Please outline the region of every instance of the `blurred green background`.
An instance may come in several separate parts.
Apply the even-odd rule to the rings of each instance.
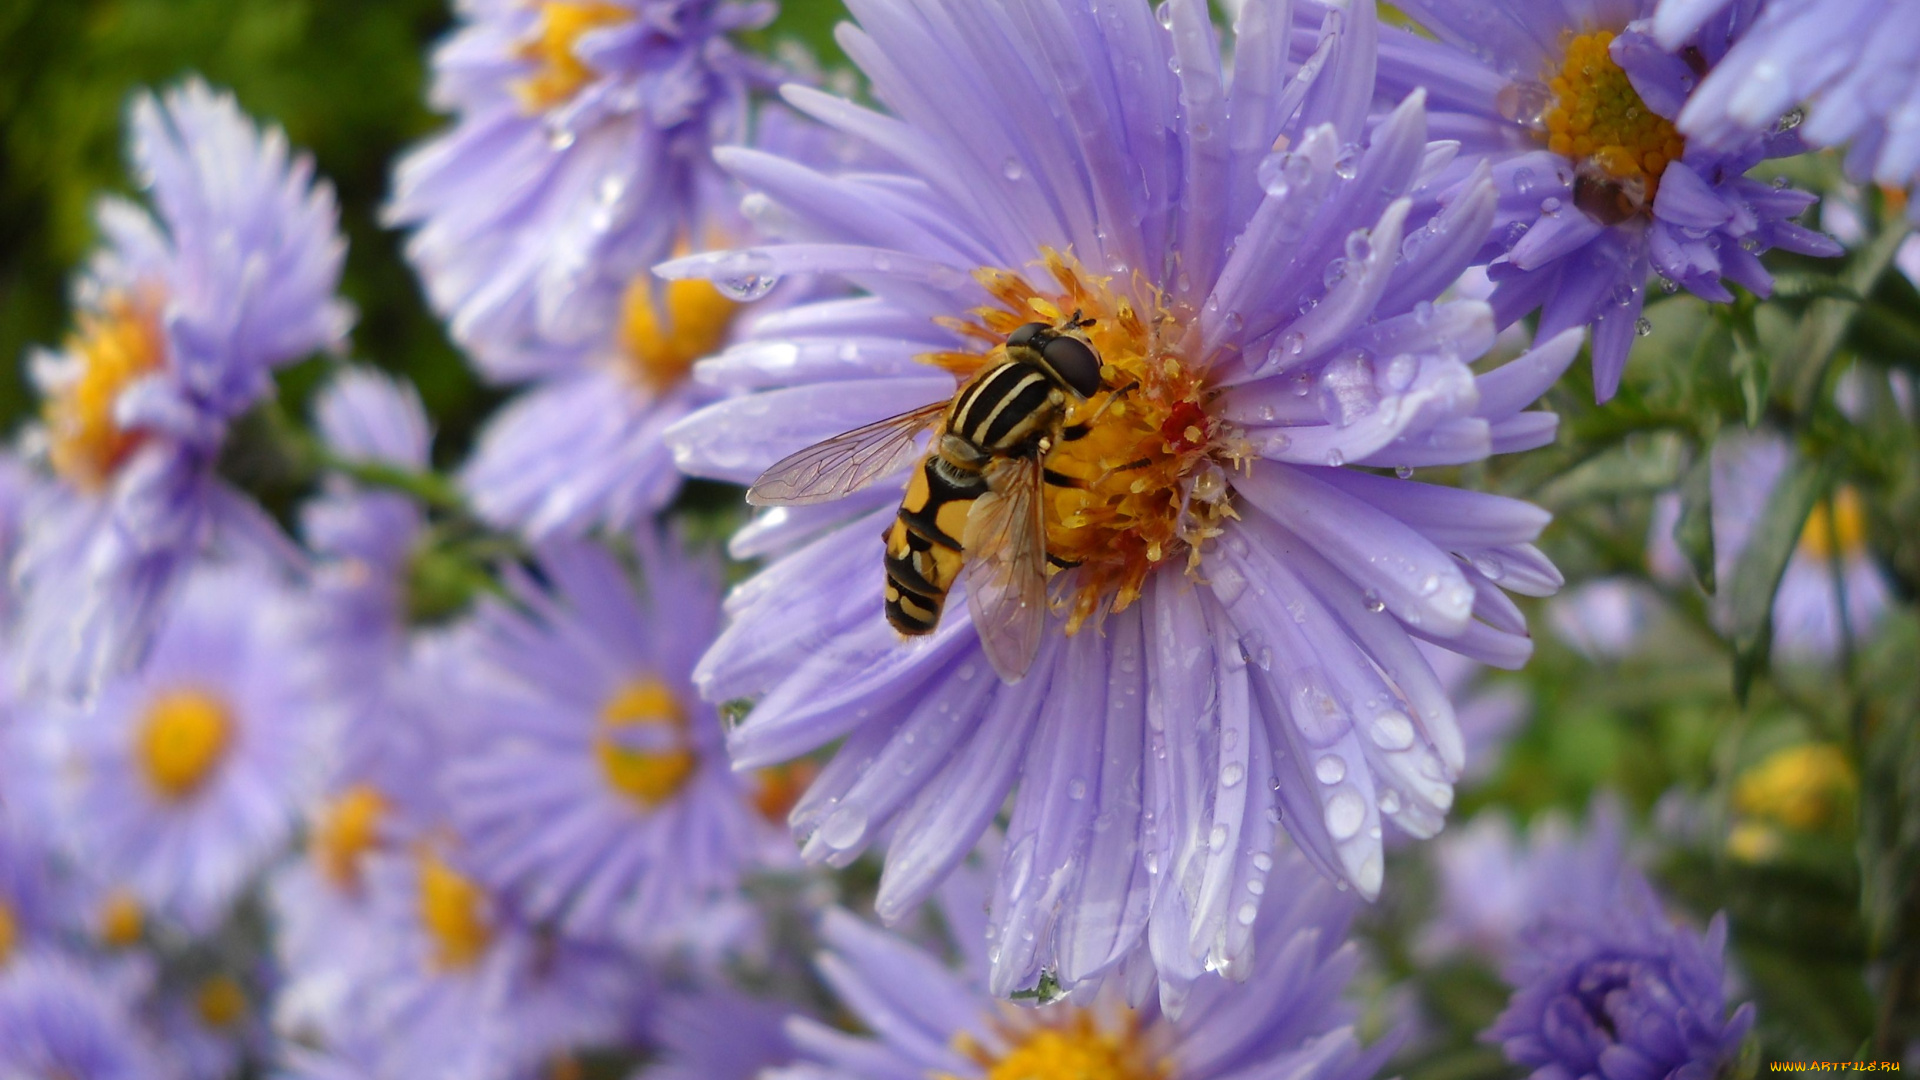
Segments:
[[[294,145],[314,153],[320,172],[336,185],[351,246],[344,290],[361,312],[354,339],[357,356],[410,375],[443,432],[438,451],[455,461],[495,396],[478,386],[432,317],[400,255],[401,237],[378,226],[377,216],[396,154],[443,123],[425,105],[427,53],[452,24],[450,0],[8,0],[0,5],[0,308],[0,430],[11,434],[36,407],[19,361],[30,344],[56,344],[68,333],[67,280],[93,244],[92,202],[101,191],[129,192],[122,147],[126,103],[137,88],[170,84],[194,72],[233,90],[250,114],[284,125]],[[822,55],[834,55],[831,28],[844,10],[838,0],[790,0],[761,45],[799,38]]]

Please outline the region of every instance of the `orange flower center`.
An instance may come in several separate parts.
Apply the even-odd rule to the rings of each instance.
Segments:
[[[592,77],[592,72],[575,52],[578,39],[590,31],[624,22],[634,17],[629,9],[613,4],[588,0],[550,0],[540,4],[540,27],[520,48],[520,57],[533,64],[535,69],[515,83],[515,89],[527,112],[540,112],[570,99]]]
[[[482,889],[435,854],[427,852],[420,857],[418,889],[418,914],[434,945],[434,961],[441,970],[456,971],[472,967],[485,952],[492,940],[492,929],[485,914],[486,898]]]
[[[1093,323],[1082,330],[1102,362],[1103,389],[1084,402],[1071,401],[1065,424],[1086,427],[1087,435],[1053,447],[1045,466],[1073,483],[1048,485],[1042,498],[1049,558],[1074,567],[1071,594],[1055,598],[1068,616],[1069,634],[1108,604],[1117,612],[1137,599],[1149,571],[1184,554],[1196,557],[1195,544],[1217,533],[1219,522],[1231,515],[1225,478],[1212,459],[1240,460],[1235,440],[1207,411],[1209,395],[1198,370],[1176,347],[1186,319],[1136,277],[1135,292],[1152,297],[1146,310],[1113,288],[1113,279],[1089,274],[1066,256],[1047,250],[1043,262],[1058,289],[1037,288],[1015,273],[985,268],[974,275],[998,302],[972,311],[972,321],[943,320],[944,324],[994,347],[991,351],[938,353],[921,358],[967,379],[1001,357],[1006,337],[1020,325],[1036,321],[1059,325],[1076,312]]]
[[[0,902],[0,968],[5,966],[17,947],[20,935],[18,920],[12,908],[4,902]]]
[[[695,362],[716,352],[723,344],[740,305],[721,294],[715,286],[704,280],[657,281],[649,274],[636,275],[623,296],[620,346],[633,374],[656,392],[668,390],[685,378]]]
[[[1824,561],[1837,553],[1844,557],[1860,553],[1865,549],[1866,526],[1864,507],[1857,493],[1853,488],[1841,488],[1832,499],[1817,504],[1805,523],[1798,544],[1799,553]]]
[[[986,1080],[1167,1080],[1171,1075],[1170,1063],[1151,1052],[1133,1015],[1115,1031],[1099,1023],[1090,1010],[1066,1006],[1064,1017],[1056,1013],[1049,1022],[1020,1029],[1021,1019],[1009,1023],[1012,1048],[997,1058],[965,1034],[956,1039],[956,1048],[986,1069]],[[949,1074],[936,1074],[936,1080],[957,1080]]]
[[[1574,160],[1577,173],[1591,185],[1587,191],[1576,185],[1575,196],[1582,209],[1609,223],[1625,219],[1653,202],[1660,178],[1669,164],[1682,156],[1686,144],[1671,122],[1648,108],[1609,51],[1616,34],[1603,30],[1569,38],[1562,67],[1546,75],[1551,99],[1540,117],[1540,135],[1550,150]]]
[[[321,871],[337,886],[343,889],[357,888],[360,878],[360,868],[364,855],[378,843],[380,826],[389,808],[387,800],[371,785],[359,784],[348,789],[331,801],[323,810],[313,832],[311,849]]]
[[[169,801],[181,801],[198,791],[225,760],[230,749],[233,733],[233,719],[223,700],[198,690],[177,690],[158,695],[149,706],[138,735],[137,754],[145,777],[156,792]]]
[[[102,904],[98,914],[98,932],[101,942],[109,948],[122,949],[137,945],[144,933],[144,914],[137,898],[125,888],[115,888]]]
[[[195,1006],[201,1020],[207,1027],[218,1030],[234,1027],[246,1016],[248,1005],[244,990],[231,976],[216,975],[202,983],[195,997]]]
[[[594,747],[605,779],[612,788],[646,808],[654,808],[676,795],[693,773],[697,761],[688,744],[688,715],[682,703],[665,682],[649,675],[631,681],[621,687],[602,708]]]
[[[69,353],[80,361],[81,371],[72,382],[53,391],[43,405],[51,463],[59,475],[82,490],[99,490],[139,443],[139,433],[121,430],[113,414],[121,393],[141,378],[161,367],[165,359],[164,342],[156,318],[125,300],[111,300],[104,315],[82,315],[79,332],[69,343]]]
[[[785,822],[794,807],[818,774],[819,766],[811,760],[803,758],[755,771],[752,799],[756,808],[768,820],[778,823]]]

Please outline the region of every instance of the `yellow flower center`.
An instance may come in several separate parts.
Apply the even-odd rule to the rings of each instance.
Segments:
[[[361,858],[379,841],[379,828],[389,808],[387,800],[371,785],[359,784],[348,789],[332,800],[323,810],[313,832],[311,849],[321,871],[341,889],[351,889],[359,886]]]
[[[520,48],[520,57],[534,65],[534,70],[516,82],[515,89],[527,112],[540,112],[570,99],[591,77],[592,73],[575,51],[578,38],[593,30],[627,21],[633,17],[629,9],[613,4],[588,0],[550,0],[540,4],[540,27]]]
[[[1738,779],[1734,793],[1734,808],[1742,814],[1768,819],[1801,831],[1817,829],[1834,822],[1856,787],[1855,775],[1843,752],[1830,744],[1803,744],[1776,751]]]
[[[4,967],[17,947],[20,934],[17,917],[11,907],[4,902],[0,902],[0,967]]]
[[[227,756],[233,734],[231,713],[223,702],[208,693],[191,690],[180,690],[160,694],[149,706],[138,737],[139,758],[148,782],[164,799],[175,801],[183,799],[198,791]]]
[[[1023,1030],[1010,1031],[1013,1048],[996,1059],[967,1034],[956,1039],[956,1047],[986,1069],[986,1080],[1166,1080],[1171,1074],[1169,1063],[1158,1059],[1147,1049],[1138,1026],[1130,1020],[1116,1032],[1100,1025],[1088,1010],[1071,1007],[1064,1019]],[[935,1080],[957,1080],[949,1074],[936,1074]]]
[[[110,948],[121,949],[137,945],[144,933],[144,915],[138,900],[126,889],[120,888],[112,891],[102,904],[98,916],[98,934],[103,944]]]
[[[1844,557],[1857,554],[1864,550],[1866,530],[1865,514],[1862,502],[1854,488],[1841,488],[1832,499],[1817,504],[1805,523],[1797,547],[1801,554],[1825,561],[1836,553]]]
[[[688,744],[688,715],[678,698],[664,681],[650,676],[635,679],[622,686],[602,707],[595,750],[605,778],[614,789],[646,808],[656,807],[676,794],[691,776],[697,762]],[[636,738],[655,745],[635,746]]]
[[[210,1029],[227,1029],[237,1025],[247,1014],[247,1000],[243,989],[235,979],[225,975],[216,975],[202,983],[195,996],[195,1006],[201,1020]]]
[[[1102,362],[1103,389],[1084,402],[1071,402],[1065,424],[1088,428],[1086,436],[1054,446],[1045,467],[1073,484],[1048,484],[1043,495],[1049,574],[1071,566],[1071,594],[1055,600],[1067,613],[1070,634],[1110,602],[1112,611],[1122,610],[1137,598],[1149,571],[1196,548],[1231,511],[1225,478],[1209,459],[1243,460],[1237,440],[1207,414],[1209,394],[1198,372],[1177,346],[1187,313],[1171,311],[1162,297],[1135,277],[1135,291],[1149,297],[1146,310],[1112,288],[1112,278],[1090,275],[1066,256],[1047,250],[1043,261],[1058,290],[1041,291],[1016,274],[987,268],[974,275],[998,302],[972,311],[973,321],[943,320],[944,324],[994,347],[994,351],[937,353],[921,358],[967,379],[1000,358],[1006,337],[1020,325],[1036,321],[1059,325],[1076,312],[1093,323],[1082,330]]]
[[[81,316],[80,331],[69,343],[69,353],[81,361],[79,377],[52,392],[42,407],[48,432],[50,460],[59,475],[82,490],[98,490],[139,443],[139,433],[121,430],[114,417],[115,405],[125,388],[162,366],[165,349],[156,319],[124,300],[116,299],[109,304],[105,316]]]
[[[623,297],[620,345],[633,374],[656,392],[670,389],[685,378],[695,362],[716,352],[724,342],[740,305],[721,294],[715,286],[704,280],[657,281],[644,272],[633,279]]]
[[[1575,200],[1581,208],[1608,224],[1624,220],[1652,203],[1665,168],[1684,154],[1684,141],[1671,122],[1648,108],[1609,51],[1616,34],[1603,30],[1570,38],[1561,69],[1547,73],[1550,102],[1541,116],[1541,135],[1549,149],[1576,162]]]
[[[434,945],[434,962],[443,970],[461,970],[472,966],[485,952],[492,940],[492,929],[485,915],[485,895],[480,887],[453,869],[435,853],[426,852],[419,859],[419,916]]]

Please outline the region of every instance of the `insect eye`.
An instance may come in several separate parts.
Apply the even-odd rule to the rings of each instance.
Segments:
[[[1092,349],[1078,338],[1062,335],[1047,342],[1042,354],[1047,363],[1065,383],[1083,398],[1090,397],[1101,387],[1100,360]]]
[[[1022,325],[1015,329],[1009,336],[1006,343],[1009,348],[1031,347],[1037,338],[1048,331],[1049,327],[1043,323],[1034,322]]]

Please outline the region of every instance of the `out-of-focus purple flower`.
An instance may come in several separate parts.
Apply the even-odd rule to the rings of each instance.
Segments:
[[[1645,877],[1628,867],[1584,903],[1559,903],[1545,909],[1525,930],[1504,974],[1516,988],[1509,1005],[1482,1038],[1500,1044],[1511,1062],[1532,1069],[1532,1080],[1709,1080],[1729,1066],[1753,1020],[1753,1005],[1745,1004],[1728,1016],[1724,951],[1727,930],[1724,916],[1716,916],[1704,936],[1670,922]]]
[[[0,972],[0,1077],[60,1077],[69,1080],[172,1080],[166,1060],[135,1019],[133,1002],[137,989],[108,969],[85,966],[62,955],[51,953],[26,957]]]
[[[1626,656],[1639,644],[1656,608],[1657,598],[1642,581],[1629,577],[1612,577],[1587,582],[1552,599],[1549,608],[1549,624],[1558,636],[1582,654],[1592,660],[1616,660]]]
[[[661,284],[649,268],[676,250],[698,250],[744,239],[736,189],[714,168],[711,149],[793,126],[781,116],[752,110],[752,94],[773,88],[783,72],[735,48],[731,36],[769,23],[777,6],[767,0],[471,0],[460,5],[465,23],[437,53],[434,104],[455,114],[455,125],[399,164],[389,220],[416,229],[407,251],[453,334],[488,378],[533,384],[488,425],[461,479],[479,513],[489,521],[539,538],[603,527],[626,530],[669,502],[681,483],[659,433],[711,395],[685,378],[691,363],[727,342],[738,305],[703,283]]]
[[[760,699],[729,745],[739,766],[767,765],[845,739],[792,818],[811,858],[843,865],[891,829],[878,911],[895,920],[935,889],[1017,788],[994,908],[995,994],[1036,985],[1043,969],[1074,988],[1149,950],[1165,979],[1191,982],[1209,968],[1249,974],[1254,928],[1236,915],[1266,885],[1282,818],[1316,866],[1372,897],[1382,885],[1382,821],[1431,836],[1450,805],[1464,747],[1453,711],[1416,638],[1508,667],[1529,655],[1524,619],[1502,590],[1549,594],[1561,579],[1532,543],[1548,516],[1525,503],[1360,471],[1472,461],[1551,440],[1555,417],[1523,411],[1578,352],[1576,330],[1478,378],[1467,365],[1493,343],[1491,311],[1481,302],[1432,303],[1477,253],[1496,205],[1491,182],[1469,183],[1418,236],[1404,235],[1410,192],[1433,164],[1419,92],[1368,132],[1376,26],[1370,2],[1329,14],[1313,61],[1289,65],[1291,30],[1266,3],[1242,13],[1229,80],[1205,3],[1174,0],[1163,11],[1046,0],[939,6],[870,0],[842,36],[894,116],[800,87],[786,91],[790,104],[893,155],[896,171],[829,174],[766,152],[722,149],[719,160],[774,209],[783,243],[675,261],[662,270],[749,297],[787,274],[837,275],[873,295],[797,306],[763,319],[746,341],[698,367],[699,378],[742,394],[698,412],[669,433],[683,469],[745,483],[787,453],[884,417],[953,398],[959,380],[994,362],[1017,325],[1079,311],[1114,383],[1071,409],[1092,433],[1053,449],[1046,464],[1086,485],[1042,500],[1048,554],[1068,563],[1023,682],[995,679],[959,584],[934,635],[906,643],[883,620],[883,530],[895,517],[908,462],[844,500],[768,511],[733,540],[736,555],[786,554],[729,599],[732,622],[695,674],[709,699]]]
[[[689,675],[720,619],[718,567],[671,551],[671,543],[644,533],[637,541],[644,592],[638,590],[611,553],[597,545],[557,540],[539,553],[544,587],[522,573],[508,573],[508,599],[484,601],[459,641],[463,662],[451,668],[448,695],[461,723],[443,768],[449,815],[473,874],[535,920],[549,922],[570,936],[645,946],[668,944],[754,867],[791,850],[790,841],[755,807],[752,779],[734,775],[727,762],[717,710],[696,695]]]
[[[1490,162],[1500,198],[1484,257],[1498,286],[1491,300],[1502,327],[1537,309],[1540,335],[1590,325],[1596,397],[1613,397],[1637,332],[1650,273],[1711,301],[1730,301],[1729,281],[1765,297],[1773,283],[1757,256],[1769,248],[1835,256],[1841,249],[1828,238],[1792,222],[1816,197],[1745,176],[1760,160],[1802,152],[1794,133],[1758,132],[1720,146],[1683,139],[1672,124],[1702,79],[1716,68],[1747,18],[1726,12],[1664,48],[1644,28],[1655,0],[1411,0],[1398,6],[1438,40],[1391,28],[1382,32],[1381,87],[1387,103],[1416,85],[1428,88],[1436,133],[1461,141],[1459,159],[1436,180],[1441,192]]]
[[[0,813],[0,971],[4,971],[13,960],[49,942],[60,928],[52,856],[43,838],[15,825]]]
[[[656,1009],[651,1030],[655,1061],[638,1074],[636,1080],[756,1080],[764,1070],[793,1061],[794,1047],[784,1028],[796,1011],[791,1005],[756,999],[732,990],[706,990],[665,996]]]
[[[44,446],[59,480],[38,498],[15,570],[24,590],[18,659],[32,682],[80,693],[139,658],[190,561],[215,534],[233,544],[280,545],[276,527],[252,504],[212,474],[228,423],[271,390],[271,370],[315,351],[338,347],[352,317],[334,293],[345,252],[331,187],[314,181],[311,160],[291,157],[282,132],[256,127],[228,96],[191,81],[158,99],[143,93],[132,107],[130,155],[134,174],[151,195],[154,212],[117,199],[104,200],[97,216],[107,242],[75,285],[78,331],[63,350],[38,350],[31,359],[34,379],[45,398]]]
[[[647,992],[639,969],[628,956],[551,935],[526,922],[458,867],[448,852],[423,843],[409,853],[370,855],[365,868],[368,903],[365,914],[342,926],[343,932],[368,936],[371,946],[355,953],[365,964],[349,975],[352,989],[326,1038],[327,1044],[370,1058],[371,1076],[392,1077],[432,1075],[450,1080],[529,1080],[561,1053],[576,1048],[619,1044]]]
[[[1564,817],[1551,814],[1533,825],[1523,839],[1508,819],[1497,814],[1482,814],[1461,828],[1448,831],[1429,846],[1440,881],[1439,906],[1434,919],[1424,930],[1417,948],[1429,960],[1459,949],[1474,949],[1496,963],[1505,963],[1521,951],[1521,932],[1556,912],[1580,912],[1593,919],[1602,916],[1622,875],[1630,872],[1624,852],[1624,823],[1617,805],[1602,799],[1594,804],[1587,827],[1579,831]]]
[[[1817,506],[1806,522],[1795,554],[1790,559],[1775,596],[1772,631],[1774,647],[1786,656],[1803,660],[1827,659],[1839,653],[1845,633],[1860,639],[1871,633],[1891,605],[1891,585],[1867,547],[1864,512],[1857,492],[1843,487]],[[1779,434],[1765,431],[1749,435],[1728,434],[1714,444],[1711,481],[1716,568],[1718,580],[1729,581],[1773,490],[1788,464],[1789,448]],[[1730,593],[1724,590],[1716,596],[1720,621],[1730,621]]]
[[[220,922],[233,898],[290,837],[297,810],[317,779],[316,746],[303,699],[289,678],[298,652],[285,622],[279,583],[265,572],[247,566],[207,567],[195,572],[159,634],[143,670],[104,685],[91,709],[81,714],[56,706],[40,720],[51,728],[60,822],[81,865],[97,878],[123,885],[149,911],[203,932]]]
[[[1168,1016],[1153,999],[1132,1008],[1118,985],[1029,1008],[996,999],[983,984],[987,963],[978,942],[958,941],[969,962],[965,974],[954,972],[925,950],[836,909],[822,923],[826,948],[817,967],[840,1000],[874,1035],[862,1039],[807,1018],[791,1020],[788,1027],[803,1063],[768,1074],[774,1080],[887,1080],[898,1077],[1107,1077],[1120,1080],[1173,1076],[1186,1080],[1280,1075],[1305,1080],[1366,1080],[1394,1048],[1394,1038],[1363,1049],[1352,1026],[1357,1012],[1341,996],[1360,959],[1345,930],[1356,904],[1313,876],[1298,855],[1282,851],[1279,860],[1301,873],[1303,888],[1276,895],[1256,932],[1263,962],[1244,986],[1210,973],[1197,981],[1178,1018]]]
[[[1853,179],[1906,189],[1920,176],[1920,84],[1912,76],[1920,57],[1920,10],[1897,0],[1661,0],[1652,22],[1653,34],[1672,48],[1709,28],[1731,8],[1734,25],[1746,24],[1725,57],[1687,102],[1676,123],[1685,136],[1718,148],[1731,148],[1767,130],[1798,125],[1798,135],[1815,147],[1846,147],[1845,166]],[[1908,210],[1920,216],[1920,200]]]

